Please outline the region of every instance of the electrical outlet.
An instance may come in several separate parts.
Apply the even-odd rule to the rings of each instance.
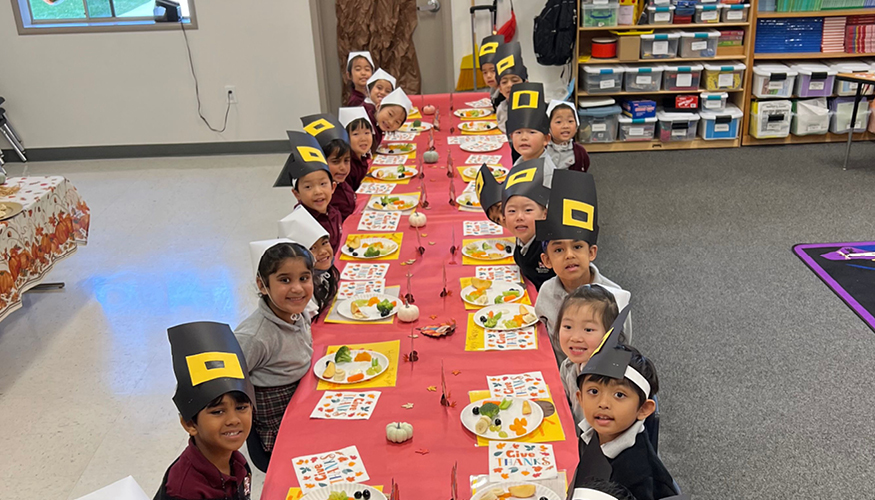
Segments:
[[[228,99],[231,104],[237,104],[238,102],[236,91],[236,87],[232,85],[225,85],[225,92]]]

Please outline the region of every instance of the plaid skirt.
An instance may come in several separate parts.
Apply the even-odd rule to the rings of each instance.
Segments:
[[[287,407],[298,386],[298,382],[289,385],[273,387],[255,387],[256,406],[253,418],[253,423],[255,430],[262,442],[264,450],[269,453],[272,451],[281,422]]]

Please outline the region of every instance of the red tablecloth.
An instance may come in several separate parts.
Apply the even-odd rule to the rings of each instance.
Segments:
[[[450,473],[457,460],[460,498],[470,497],[469,476],[487,473],[488,447],[475,447],[476,438],[462,426],[459,416],[461,410],[469,403],[468,391],[487,389],[486,376],[540,370],[544,376],[557,407],[566,440],[552,443],[559,470],[567,469],[569,481],[577,464],[577,446],[573,422],[548,337],[541,327],[538,351],[503,351],[465,352],[467,312],[459,295],[461,277],[474,276],[475,266],[461,265],[461,255],[457,254],[455,265],[447,265],[448,287],[454,293],[446,299],[439,297],[442,287],[441,264],[450,262],[451,227],[455,227],[457,245],[461,246],[464,220],[485,220],[483,212],[462,212],[449,205],[446,160],[450,127],[455,124],[457,136],[459,120],[449,111],[449,94],[412,97],[413,104],[421,109],[423,103],[436,105],[440,109],[442,130],[435,133],[435,147],[442,157],[436,169],[424,164],[430,210],[424,210],[429,222],[421,231],[426,254],[411,266],[400,266],[402,262],[416,257],[416,235],[403,216],[398,231],[404,232],[400,258],[392,261],[386,280],[387,286],[401,285],[401,295],[406,291],[406,272],[413,273],[413,293],[421,314],[417,323],[403,324],[396,319],[392,325],[355,326],[317,323],[313,325],[314,361],[322,357],[329,345],[375,342],[401,339],[401,353],[409,351],[411,327],[432,324],[454,317],[458,324],[457,332],[449,338],[434,339],[421,336],[415,340],[420,359],[414,365],[401,360],[396,387],[369,389],[383,391],[370,420],[322,420],[308,418],[324,392],[316,390],[317,378],[310,371],[302,380],[284,416],[263,489],[263,499],[284,500],[291,487],[298,487],[291,458],[330,451],[356,444],[370,478],[367,484],[388,486],[394,477],[404,498],[430,500],[450,497]],[[387,443],[384,427],[393,420],[412,423],[415,430],[413,439],[400,445]],[[441,360],[446,370],[448,388],[457,404],[456,408],[447,408],[440,405]],[[359,195],[358,209],[344,224],[344,235],[355,233],[367,195]],[[478,100],[487,94],[455,94],[454,109],[465,108],[464,102]],[[462,166],[470,154],[452,144],[451,150],[455,166]],[[510,147],[506,145],[498,152],[485,154],[502,154],[504,167],[511,167]],[[428,134],[423,132],[415,140],[420,156],[427,146]],[[418,190],[419,180],[394,188],[401,193]],[[467,184],[457,175],[454,181],[457,194],[461,194]],[[336,260],[341,271],[348,262]],[[408,402],[414,403],[412,410],[401,407]],[[530,286],[528,291],[534,303],[534,288]],[[428,392],[428,386],[437,386],[437,392]],[[415,452],[423,449],[430,450],[424,455]],[[424,116],[423,121],[432,122],[432,117]],[[453,369],[462,371],[456,377],[452,373]]]

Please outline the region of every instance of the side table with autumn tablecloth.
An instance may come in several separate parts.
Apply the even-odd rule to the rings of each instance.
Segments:
[[[72,184],[62,176],[10,178],[0,188],[0,202],[14,202],[22,205],[24,209],[20,213],[0,222],[0,297],[0,322],[20,307],[22,293],[37,285],[55,263],[76,251],[77,244],[86,244],[90,225],[90,210]]]

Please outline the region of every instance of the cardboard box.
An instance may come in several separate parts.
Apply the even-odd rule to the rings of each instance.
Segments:
[[[640,53],[640,36],[636,35],[630,35],[628,36],[619,36],[618,41],[617,56],[620,61],[638,61]]]

